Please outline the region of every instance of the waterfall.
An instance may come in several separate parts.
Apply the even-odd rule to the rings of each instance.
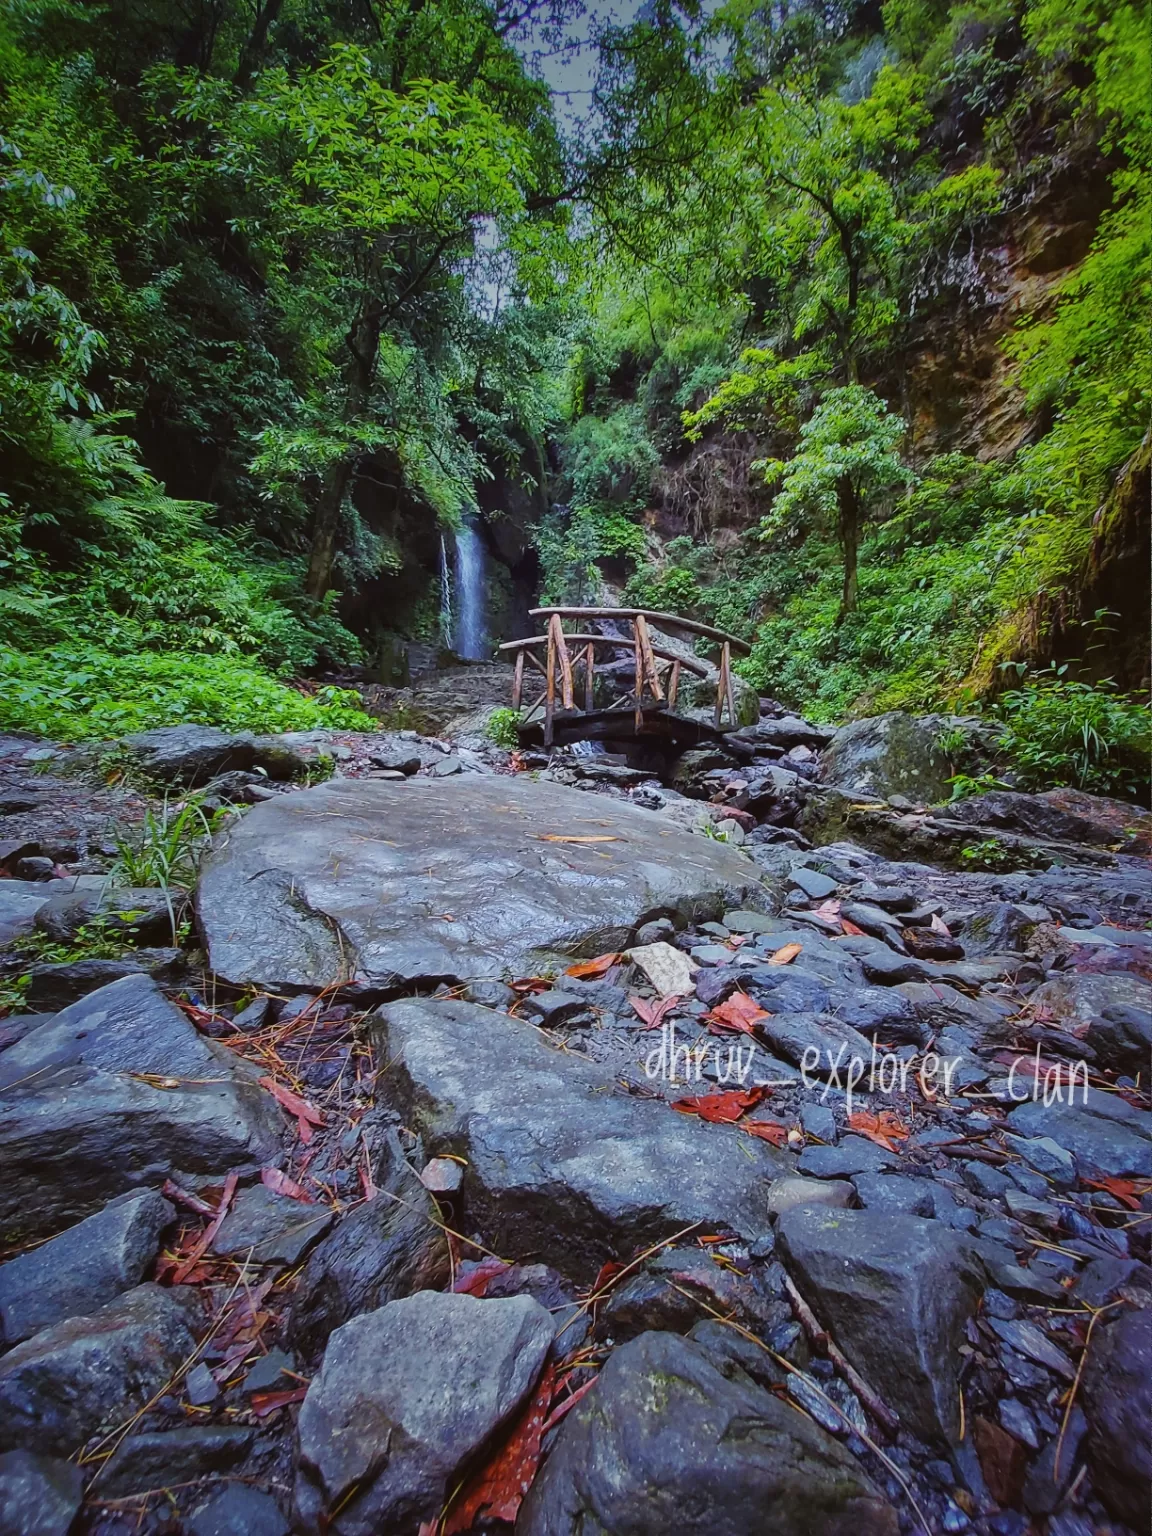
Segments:
[[[448,558],[446,536],[442,533],[440,543],[440,643],[450,649],[453,642],[453,618],[452,585]]]
[[[485,620],[485,566],[483,545],[475,521],[465,520],[456,531],[454,568],[455,604],[456,609],[452,631],[454,652],[466,659],[488,659],[489,650]]]

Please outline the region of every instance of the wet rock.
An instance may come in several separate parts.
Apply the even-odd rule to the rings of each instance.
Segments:
[[[845,1181],[816,1179],[799,1176],[783,1177],[774,1182],[768,1196],[768,1207],[776,1217],[796,1207],[816,1205],[837,1209],[849,1208],[853,1203],[853,1186]]]
[[[1090,1307],[1099,1308],[1113,1301],[1122,1290],[1152,1292],[1152,1270],[1148,1266],[1129,1259],[1101,1256],[1090,1261],[1080,1273],[1074,1289],[1075,1299]]]
[[[592,1392],[568,1417],[549,1458],[525,1501],[517,1525],[518,1536],[574,1536],[594,1532],[609,1536],[665,1536],[666,1532],[755,1536],[769,1529],[777,1536],[897,1536],[897,1514],[840,1444],[803,1414],[738,1373],[728,1380],[701,1346],[671,1334],[651,1332],[612,1352]]]
[[[235,1482],[214,1493],[209,1500],[191,1513],[184,1521],[183,1528],[187,1536],[288,1536],[289,1525],[273,1496],[256,1489]]]
[[[862,1137],[847,1135],[835,1146],[807,1146],[799,1158],[798,1171],[802,1174],[821,1179],[849,1178],[856,1174],[877,1173],[899,1164],[899,1156]]]
[[[851,1179],[861,1206],[870,1210],[920,1217],[933,1217],[935,1213],[932,1180],[887,1174],[860,1174]]]
[[[1046,1135],[1074,1156],[1081,1176],[1094,1174],[1152,1176],[1152,1116],[1133,1109],[1120,1097],[1089,1091],[1086,1107],[1081,1089],[1075,1089],[1075,1103],[1054,1102],[1046,1106],[1041,1099],[1024,1101],[1008,1115],[1011,1131],[1025,1137]]]
[[[794,966],[781,966],[776,968],[762,967],[743,979],[746,990],[762,1005],[774,1014],[824,1013],[831,1006],[831,985],[822,978]]]
[[[188,1425],[161,1432],[147,1431],[138,1432],[123,1440],[99,1477],[96,1489],[96,1497],[114,1498],[188,1482],[213,1472],[227,1471],[244,1461],[256,1436],[253,1429],[236,1425]]]
[[[1083,1378],[1083,1402],[1089,1430],[1087,1448],[1098,1494],[1111,1513],[1139,1531],[1146,1524],[1152,1495],[1152,1308],[1123,1310],[1095,1330]]]
[[[1116,827],[1092,812],[1094,797],[1083,795],[1081,809],[1087,814],[1079,814],[1059,802],[1060,792],[1030,794],[1013,791],[995,790],[983,794],[971,796],[948,806],[948,814],[951,819],[982,827],[999,828],[1047,840],[1086,844],[1108,844],[1119,841]],[[1123,820],[1135,821],[1140,813],[1122,806]]]
[[[257,807],[226,834],[204,867],[198,895],[199,918],[214,970],[231,981],[283,989],[355,979],[373,987],[423,979],[462,980],[535,974],[562,958],[626,948],[636,927],[657,914],[702,921],[738,905],[769,906],[773,899],[753,864],[719,843],[672,832],[658,817],[622,802],[598,802],[594,835],[588,832],[588,797],[556,784],[465,775],[446,781],[417,778],[401,785],[340,779]],[[602,845],[546,840],[592,835],[614,839]]]
[[[963,724],[953,716],[931,715],[915,717],[900,711],[854,721],[837,730],[821,759],[821,779],[826,784],[858,795],[870,794],[882,799],[896,793],[911,797],[917,804],[934,803],[947,799],[950,792],[951,763],[936,743],[943,732]]]
[[[124,977],[140,975],[149,977],[158,984],[171,985],[182,974],[184,958],[180,950],[174,947],[139,948],[119,958],[93,958],[61,963],[41,962],[29,967],[27,973],[29,980],[25,995],[29,1003],[43,1009],[61,1010]]]
[[[161,1232],[175,1218],[174,1208],[155,1191],[143,1191],[122,1196],[97,1213],[45,1243],[0,1266],[0,1344],[11,1346],[62,1320],[92,1311],[139,1284],[157,1254]]]
[[[36,913],[49,899],[52,893],[46,883],[38,881],[32,882],[5,879],[0,881],[0,947],[8,945],[15,939],[32,932]]]
[[[112,984],[60,1013],[0,1055],[0,1083],[5,1113],[0,1118],[0,1160],[6,1171],[0,1186],[0,1234],[8,1244],[50,1235],[84,1218],[125,1190],[161,1184],[167,1176],[191,1178],[257,1170],[279,1154],[281,1114],[275,1105],[227,1051],[198,1035],[190,1021],[164,998],[148,978],[135,975]],[[155,1075],[166,1087],[144,1080],[138,1074]]]
[[[72,944],[82,928],[98,923],[113,936],[143,942],[172,942],[174,914],[177,919],[183,902],[183,893],[175,891],[168,896],[162,891],[150,888],[109,888],[99,891],[77,891],[54,896],[37,911],[35,921],[36,927],[55,943]]]
[[[763,1330],[773,1321],[772,1300],[751,1278],[717,1264],[709,1254],[698,1249],[669,1248],[647,1262],[641,1270],[622,1282],[597,1312],[598,1332],[618,1343],[652,1329],[684,1333],[711,1311],[720,1313],[745,1329]]]
[[[1032,1004],[1047,1011],[1059,1026],[1082,1037],[1096,1052],[1102,1064],[1121,1072],[1146,1070],[1152,1046],[1152,983],[1136,975],[1121,972],[1098,974],[1074,972],[1043,983],[1032,995]]]
[[[771,1178],[787,1166],[787,1158],[761,1141],[747,1147],[726,1129],[672,1114],[666,1105],[620,1092],[611,1070],[557,1051],[528,1025],[461,1002],[412,1000],[383,1006],[374,1017],[373,1037],[379,1059],[391,1063],[377,1090],[422,1137],[428,1155],[456,1154],[466,1159],[463,1193],[470,1219],[497,1250],[536,1254],[576,1278],[591,1280],[604,1260],[622,1258],[692,1222],[726,1223],[750,1240],[768,1230],[767,1193]]]
[[[523,1002],[523,1012],[545,1027],[554,1028],[583,1019],[587,1023],[590,1015],[588,998],[570,994],[558,989],[528,995]]]
[[[84,1478],[80,1468],[68,1462],[22,1449],[0,1453],[0,1532],[5,1536],[66,1536],[79,1510],[83,1492]]]
[[[444,1284],[450,1268],[445,1238],[433,1219],[437,1210],[427,1190],[404,1158],[395,1137],[389,1138],[373,1164],[373,1180],[380,1191],[374,1198],[345,1213],[314,1250],[300,1277],[292,1317],[292,1333],[308,1348],[320,1348],[333,1330],[354,1317],[414,1292]]]
[[[151,1398],[192,1350],[201,1316],[199,1298],[145,1283],[88,1316],[78,1316],[50,1327],[0,1357],[0,1447],[45,1450],[69,1456],[102,1427],[108,1427]]]
[[[775,1013],[757,1023],[757,1030],[776,1053],[795,1066],[805,1064],[810,1075],[818,1077],[827,1074],[833,1064],[840,1062],[841,1082],[845,1080],[848,1062],[855,1056],[866,1064],[870,1059],[871,1045],[863,1036],[831,1014],[799,1013]],[[818,1058],[814,1064],[812,1053],[817,1053]]]
[[[261,1183],[239,1191],[212,1244],[213,1250],[221,1255],[245,1259],[255,1263],[279,1263],[290,1267],[296,1265],[332,1225],[333,1215],[327,1207],[312,1205],[276,1194]]]
[[[1029,1469],[1024,1485],[1022,1502],[1027,1510],[1034,1515],[1049,1515],[1057,1508],[1079,1469],[1080,1451],[1086,1430],[1085,1416],[1079,1405],[1073,1405],[1060,1435],[1048,1441],[1040,1455]]]
[[[732,733],[730,738],[760,748],[772,747],[787,751],[797,746],[806,746],[819,749],[826,746],[835,736],[835,728],[813,724],[800,717],[792,715],[784,715],[778,718],[763,718]]]
[[[817,900],[832,896],[837,890],[837,882],[816,870],[800,865],[794,865],[789,876],[791,882],[808,896]]]
[[[182,725],[155,729],[130,735],[118,744],[148,776],[166,783],[178,783],[191,786],[204,784],[221,773],[252,768],[256,756],[254,738],[246,734],[230,734],[216,728],[197,725]]]
[[[298,1430],[302,1475],[296,1486],[300,1517],[306,1529],[314,1529],[327,1511],[331,1522],[323,1527],[344,1536],[374,1536],[379,1530],[405,1531],[440,1512],[451,1475],[504,1423],[533,1387],[553,1340],[554,1324],[549,1312],[528,1296],[494,1300],[426,1291],[352,1320],[332,1334],[322,1364],[300,1411]]]
[[[934,1223],[898,1214],[798,1208],[782,1215],[776,1233],[781,1254],[806,1300],[851,1361],[885,1402],[920,1436],[955,1443],[959,1434],[957,1356],[967,1320],[975,1311],[982,1282],[969,1246]]]

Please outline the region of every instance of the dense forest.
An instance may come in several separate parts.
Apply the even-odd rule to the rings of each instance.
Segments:
[[[532,599],[620,599],[694,615],[753,641],[748,680],[817,719],[947,704],[998,711],[1026,769],[1108,791],[1132,788],[1146,747],[1151,105],[1148,8],[1134,0],[734,0],[718,8],[659,0],[616,20],[564,0],[12,0],[0,16],[0,725],[72,740],[182,720],[259,729],[368,725],[353,681],[387,677],[409,642],[443,645],[445,551],[467,526],[484,549],[490,640],[526,632]],[[549,72],[574,51],[593,58],[593,91],[578,111],[559,111]]]

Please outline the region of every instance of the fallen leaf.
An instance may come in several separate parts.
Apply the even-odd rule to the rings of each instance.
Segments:
[[[252,1394],[248,1405],[256,1418],[262,1418],[290,1404],[302,1402],[308,1390],[307,1385],[291,1389]]]
[[[933,931],[945,937],[951,937],[951,931],[948,925],[944,922],[940,916],[936,914],[932,914],[930,922],[930,926]]]
[[[779,1147],[785,1144],[788,1138],[788,1127],[781,1123],[771,1120],[758,1120],[745,1122],[740,1128],[752,1136],[768,1141],[773,1145]]]
[[[666,1017],[683,998],[674,994],[657,1000],[649,1000],[633,995],[629,996],[629,1002],[633,1009],[644,1024],[645,1030],[659,1028]]]
[[[770,1015],[747,994],[736,991],[725,1001],[717,1005],[704,1015],[704,1020],[715,1033],[725,1029],[752,1035],[754,1023]]]
[[[627,1267],[620,1261],[607,1261],[601,1267],[591,1288],[590,1295],[596,1295]]]
[[[828,920],[835,920],[840,914],[841,902],[836,899],[827,899],[814,909],[814,914]]]
[[[844,917],[839,918],[842,934],[850,936],[864,936],[864,930]]]
[[[302,1119],[317,1127],[323,1126],[324,1122],[322,1115],[316,1108],[269,1076],[259,1078],[259,1083],[292,1115]]]
[[[802,945],[796,941],[783,946],[770,956],[767,963],[771,965],[783,965],[791,963],[802,951]]]
[[[615,965],[623,959],[619,953],[608,953],[574,965],[567,968],[565,974],[580,979],[589,979],[602,976]]]
[[[504,1443],[495,1453],[466,1483],[460,1499],[450,1511],[443,1525],[443,1536],[470,1531],[479,1520],[514,1523],[520,1506],[534,1479],[540,1462],[544,1428],[555,1385],[556,1367],[551,1363],[546,1367],[536,1392]]]
[[[1141,1210],[1140,1196],[1152,1188],[1152,1182],[1146,1180],[1138,1181],[1112,1176],[1102,1176],[1096,1180],[1083,1179],[1086,1188],[1099,1189],[1112,1195],[1130,1209],[1137,1211]]]
[[[910,1133],[893,1110],[883,1110],[878,1113],[867,1111],[856,1111],[848,1117],[849,1128],[894,1153],[901,1151],[896,1142],[906,1140]]]
[[[264,1168],[261,1172],[261,1182],[274,1193],[306,1203],[315,1203],[312,1197],[297,1183],[277,1168]]]
[[[671,1107],[682,1113],[695,1115],[710,1123],[735,1123],[748,1110],[760,1102],[766,1096],[763,1087],[744,1090],[734,1090],[699,1096],[690,1096],[672,1102]]]
[[[226,1216],[234,1195],[238,1182],[238,1176],[234,1173],[229,1173],[226,1179],[218,1207],[210,1223],[194,1246],[186,1260],[173,1271],[171,1278],[171,1284],[180,1284],[186,1280],[200,1259],[208,1250]]]
[[[306,1145],[310,1143],[313,1137],[313,1130],[311,1125],[307,1119],[301,1114],[297,1116],[297,1123],[298,1133],[302,1142]]]
[[[598,1374],[591,1378],[553,1409],[544,1425],[543,1432],[546,1434],[562,1420],[566,1415],[591,1389],[598,1379]]]
[[[491,1281],[511,1267],[504,1261],[490,1256],[479,1261],[465,1273],[458,1275],[452,1289],[455,1293],[483,1297]]]
[[[545,834],[538,836],[537,840],[555,843],[576,844],[595,844],[621,841],[621,838],[610,835],[579,835]]]

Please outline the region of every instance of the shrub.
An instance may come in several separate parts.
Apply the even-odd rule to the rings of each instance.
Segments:
[[[491,713],[485,727],[485,733],[496,745],[506,748],[514,748],[519,744],[518,727],[520,719],[519,711],[509,708],[496,708]]]
[[[121,656],[89,645],[26,653],[0,646],[0,727],[25,730],[59,740],[105,739],[157,726],[186,723],[268,732],[320,728],[375,730],[378,723],[360,708],[359,696],[347,690],[323,689],[312,699],[282,684],[253,664],[232,657],[149,652]]]
[[[1066,784],[1103,794],[1133,794],[1148,784],[1152,748],[1152,730],[1147,704],[1122,694],[1110,680],[1095,684],[1066,679],[1063,668],[1049,675],[1042,674],[1003,695],[996,707],[1004,727],[999,741],[1021,783],[1033,789]]]

